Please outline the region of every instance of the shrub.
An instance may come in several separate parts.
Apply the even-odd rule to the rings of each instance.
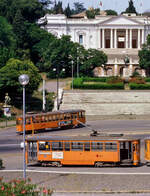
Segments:
[[[136,71],[134,71],[132,75],[132,77],[137,77],[141,75]]]
[[[130,83],[129,86],[131,90],[150,90],[150,84],[142,84]]]
[[[144,78],[145,82],[150,82],[150,77],[146,77],[148,78]]]
[[[109,84],[114,84],[123,82],[123,79],[121,77],[117,76],[113,76],[109,78],[108,77],[106,82]]]
[[[52,191],[48,189],[48,191],[46,188],[42,188],[39,190],[37,190],[36,185],[30,183],[31,180],[29,178],[27,181],[21,180],[17,180],[15,179],[7,183],[2,181],[2,178],[0,178],[0,195],[3,196],[9,196],[13,195],[20,196],[38,196],[42,195],[49,196],[52,194]]]
[[[139,76],[140,77],[132,77],[129,81],[129,82],[139,84],[145,84],[145,82],[144,78],[143,78]]]
[[[77,78],[73,80],[73,84],[74,88],[79,88],[77,87],[83,84],[83,78]]]
[[[105,77],[93,77],[95,78],[91,77],[85,77],[84,80],[85,83],[86,81],[89,82],[89,81],[96,82],[107,82],[105,81],[109,78]]]

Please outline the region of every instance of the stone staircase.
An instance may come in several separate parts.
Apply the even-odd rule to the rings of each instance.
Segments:
[[[138,115],[146,115],[150,114],[150,91],[99,91],[97,90],[93,91],[87,90],[89,91],[83,90],[75,90],[71,91],[64,91],[62,100],[62,104],[60,105],[60,109],[85,109],[87,115]]]

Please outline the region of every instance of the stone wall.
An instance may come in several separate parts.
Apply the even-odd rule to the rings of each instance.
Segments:
[[[89,115],[122,115],[127,114],[132,115],[130,114],[137,115],[149,115],[150,113],[150,91],[81,91],[83,90],[78,91],[74,90],[75,91],[64,91],[62,102],[60,109],[77,109],[81,108],[86,110],[86,114]]]

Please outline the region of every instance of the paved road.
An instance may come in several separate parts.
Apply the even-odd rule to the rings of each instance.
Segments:
[[[32,178],[33,183],[35,183],[40,186],[50,187],[57,191],[54,195],[60,196],[59,191],[73,191],[74,193],[71,192],[71,195],[98,195],[101,194],[94,191],[108,191],[112,190],[123,191],[129,190],[132,191],[139,190],[143,190],[150,191],[150,172],[149,167],[145,166],[135,168],[125,167],[118,167],[114,168],[110,167],[101,168],[87,167],[64,167],[60,168],[44,167],[34,166],[27,167],[27,176]],[[0,130],[0,155],[4,159],[5,170],[0,172],[0,176],[3,176],[5,180],[22,177],[23,155],[22,151],[19,146],[19,145],[22,140],[22,135],[16,135],[15,128],[7,128],[9,129]],[[149,120],[100,120],[98,121],[88,121],[87,124],[91,126],[91,127],[104,133],[118,133],[133,134],[143,140],[145,137],[149,136],[150,126]],[[83,135],[88,134],[91,132],[89,128],[83,127],[84,128],[79,128],[68,130],[49,131],[45,133],[39,133],[36,135]],[[22,170],[19,172],[15,171],[6,171],[13,169]],[[146,194],[138,194],[141,196],[146,196]],[[80,191],[83,192],[79,194],[75,192]],[[141,145],[143,151],[143,141]],[[70,194],[62,193],[66,196]],[[94,193],[92,194],[92,190]],[[88,192],[87,194],[84,192]],[[130,194],[126,195],[130,196]]]

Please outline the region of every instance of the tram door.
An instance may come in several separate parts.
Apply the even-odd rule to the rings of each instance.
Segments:
[[[28,141],[28,147],[27,145],[28,149],[28,162],[38,161],[37,160],[37,142],[30,141],[29,143]]]
[[[131,141],[124,141],[120,142],[120,161],[127,160],[131,160],[132,158],[132,146]]]

